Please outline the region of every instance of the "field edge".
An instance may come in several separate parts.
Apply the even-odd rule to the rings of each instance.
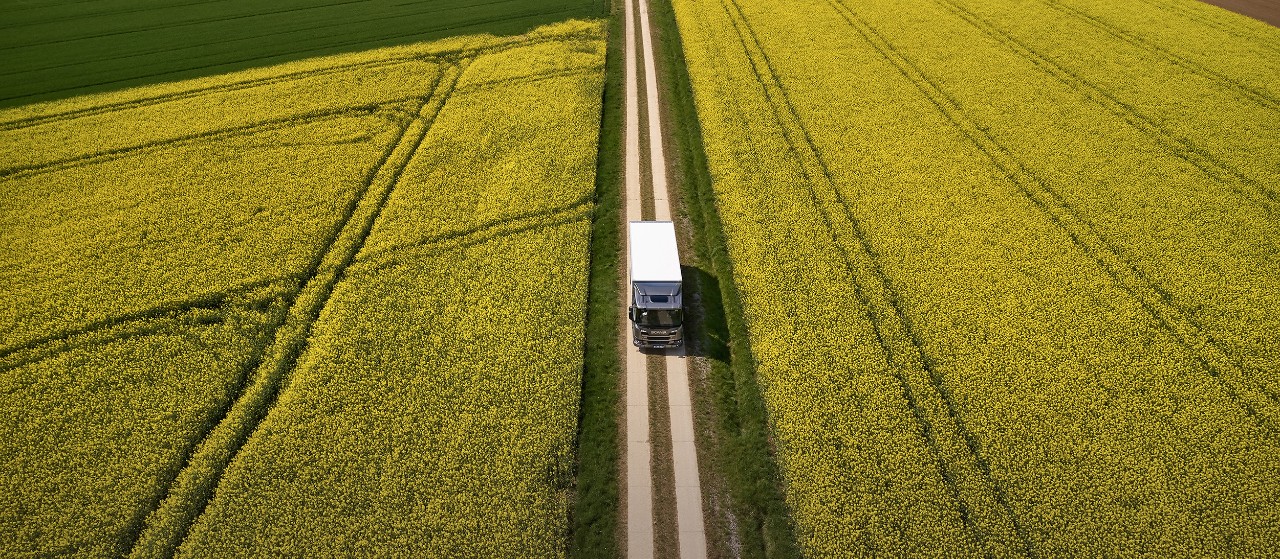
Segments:
[[[622,525],[619,520],[621,456],[619,452],[620,426],[619,421],[621,364],[618,352],[620,329],[620,248],[622,244],[621,206],[623,109],[624,89],[621,60],[623,33],[619,0],[602,0],[602,11],[610,12],[606,34],[606,51],[595,181],[595,202],[589,244],[588,289],[578,429],[575,445],[575,484],[570,512],[567,556],[581,559],[621,557]]]
[[[702,378],[694,381],[694,392],[703,408],[696,419],[703,476],[711,469],[729,500],[728,542],[717,542],[708,534],[710,549],[740,557],[795,558],[802,557],[785,499],[783,483],[769,436],[769,417],[756,377],[756,368],[740,299],[715,198],[693,91],[674,9],[669,0],[651,0],[651,14],[658,33],[658,71],[669,155],[679,176],[671,176],[672,192],[691,228],[689,257],[709,269],[685,268],[687,295],[701,307],[690,313],[688,338],[697,345]],[[704,507],[707,517],[716,509]]]

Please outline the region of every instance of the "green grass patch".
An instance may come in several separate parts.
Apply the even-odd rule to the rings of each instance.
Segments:
[[[212,75],[313,57],[474,34],[512,35],[522,33],[541,25],[569,19],[595,18],[604,15],[601,0],[370,0],[286,0],[271,2],[232,0],[196,2],[189,0],[107,0],[93,3],[45,4],[6,7],[0,14],[0,108],[97,92]]]
[[[586,321],[584,365],[577,449],[576,483],[570,528],[569,555],[581,559],[621,557],[619,523],[620,454],[619,437],[619,384],[622,372],[620,357],[621,322],[622,232],[622,207],[621,190],[623,182],[622,148],[625,89],[622,55],[624,34],[619,2],[611,2],[613,13],[609,25],[595,185],[595,208],[592,221],[589,293]]]

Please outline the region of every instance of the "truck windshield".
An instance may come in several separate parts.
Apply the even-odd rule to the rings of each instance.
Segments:
[[[637,319],[637,324],[646,327],[677,327],[681,325],[681,312],[678,308],[668,310],[640,310]]]

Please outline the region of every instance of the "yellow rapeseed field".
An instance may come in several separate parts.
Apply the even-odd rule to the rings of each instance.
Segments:
[[[227,471],[215,497],[180,551],[179,556],[236,556],[249,551],[374,554],[407,548],[425,556],[552,557],[565,553],[573,440],[576,429],[586,294],[587,246],[596,150],[596,130],[602,84],[603,42],[595,38],[515,48],[470,61],[399,181],[369,238],[335,291],[313,332],[312,350],[303,356],[281,401]]]
[[[199,79],[0,111],[0,417],[0,464],[0,548],[17,555],[158,556],[330,555],[334,553],[538,557],[564,555],[580,382],[589,234],[604,59],[603,23],[570,21],[511,37],[473,36],[317,59]]]
[[[1280,222],[1276,218],[1280,153],[1280,59],[1274,55],[1280,32],[1221,11],[1206,12],[1184,0],[1117,3],[1098,0],[937,0],[914,2],[834,0],[678,0],[674,1],[715,192],[783,472],[786,495],[803,549],[812,557],[919,555],[1062,556],[1265,556],[1280,537],[1280,336]]]

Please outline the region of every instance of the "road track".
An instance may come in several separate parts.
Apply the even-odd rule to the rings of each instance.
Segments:
[[[639,113],[640,93],[636,52],[636,22],[638,18],[642,40],[646,90],[647,129],[655,218],[660,221],[671,220],[652,36],[649,21],[647,0],[625,0],[625,69],[626,79],[625,148],[626,217],[628,222],[642,220],[642,190]],[[648,559],[654,557],[652,453],[649,431],[648,373],[646,356],[630,343],[630,325],[624,317],[623,331],[626,338],[626,437],[627,443],[626,492],[627,558]],[[705,559],[707,552],[687,361],[683,347],[665,352],[663,362],[666,373],[678,531],[679,556],[683,559]],[[625,296],[621,299],[624,306],[629,305],[629,266]]]

